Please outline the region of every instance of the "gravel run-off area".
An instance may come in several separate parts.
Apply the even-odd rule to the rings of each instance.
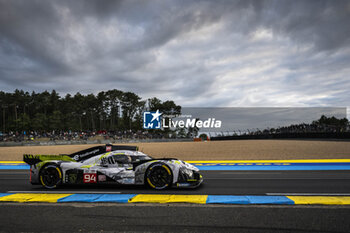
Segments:
[[[170,157],[185,160],[232,160],[287,159],[350,159],[350,141],[336,141],[314,140],[235,140],[231,141],[219,141],[197,142],[168,142],[146,143],[135,143],[127,145],[137,145],[139,150],[156,158]],[[83,145],[65,145],[43,146],[29,146],[7,147],[0,147],[0,161],[21,161],[23,154],[67,154],[71,153],[94,146],[85,144]]]

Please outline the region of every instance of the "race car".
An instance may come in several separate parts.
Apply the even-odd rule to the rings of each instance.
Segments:
[[[30,181],[32,185],[39,184],[49,189],[53,189],[64,184],[91,184],[112,183],[124,185],[145,185],[154,189],[160,190],[172,187],[196,188],[203,182],[203,177],[199,174],[199,169],[192,165],[178,159],[170,158],[155,159],[139,151],[136,146],[115,145],[107,144],[107,145],[94,147],[67,155],[37,155],[23,154],[23,161],[30,165]]]

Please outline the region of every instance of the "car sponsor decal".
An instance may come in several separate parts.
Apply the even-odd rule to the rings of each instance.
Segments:
[[[101,182],[105,182],[106,180],[106,175],[98,175],[98,181]]]
[[[78,161],[80,159],[92,154],[99,152],[99,149],[98,149],[88,152],[85,153],[80,155],[78,154],[74,156],[74,160]]]
[[[73,184],[77,182],[77,174],[69,174],[68,177],[68,182]]]
[[[97,183],[96,178],[96,173],[84,173],[83,180],[84,183]]]

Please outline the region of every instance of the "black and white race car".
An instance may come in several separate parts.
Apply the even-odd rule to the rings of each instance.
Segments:
[[[24,154],[23,161],[30,165],[30,182],[33,184],[40,184],[47,188],[52,189],[64,184],[109,183],[113,183],[129,185],[145,185],[151,188],[160,190],[172,187],[197,187],[203,182],[203,178],[199,173],[199,169],[190,164],[180,160],[171,158],[155,159],[139,151],[136,146],[114,145],[108,144],[104,146],[97,146],[68,155],[34,155]]]

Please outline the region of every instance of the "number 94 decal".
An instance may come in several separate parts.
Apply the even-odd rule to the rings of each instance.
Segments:
[[[83,182],[86,183],[94,183],[98,182],[96,180],[96,173],[84,173]]]

